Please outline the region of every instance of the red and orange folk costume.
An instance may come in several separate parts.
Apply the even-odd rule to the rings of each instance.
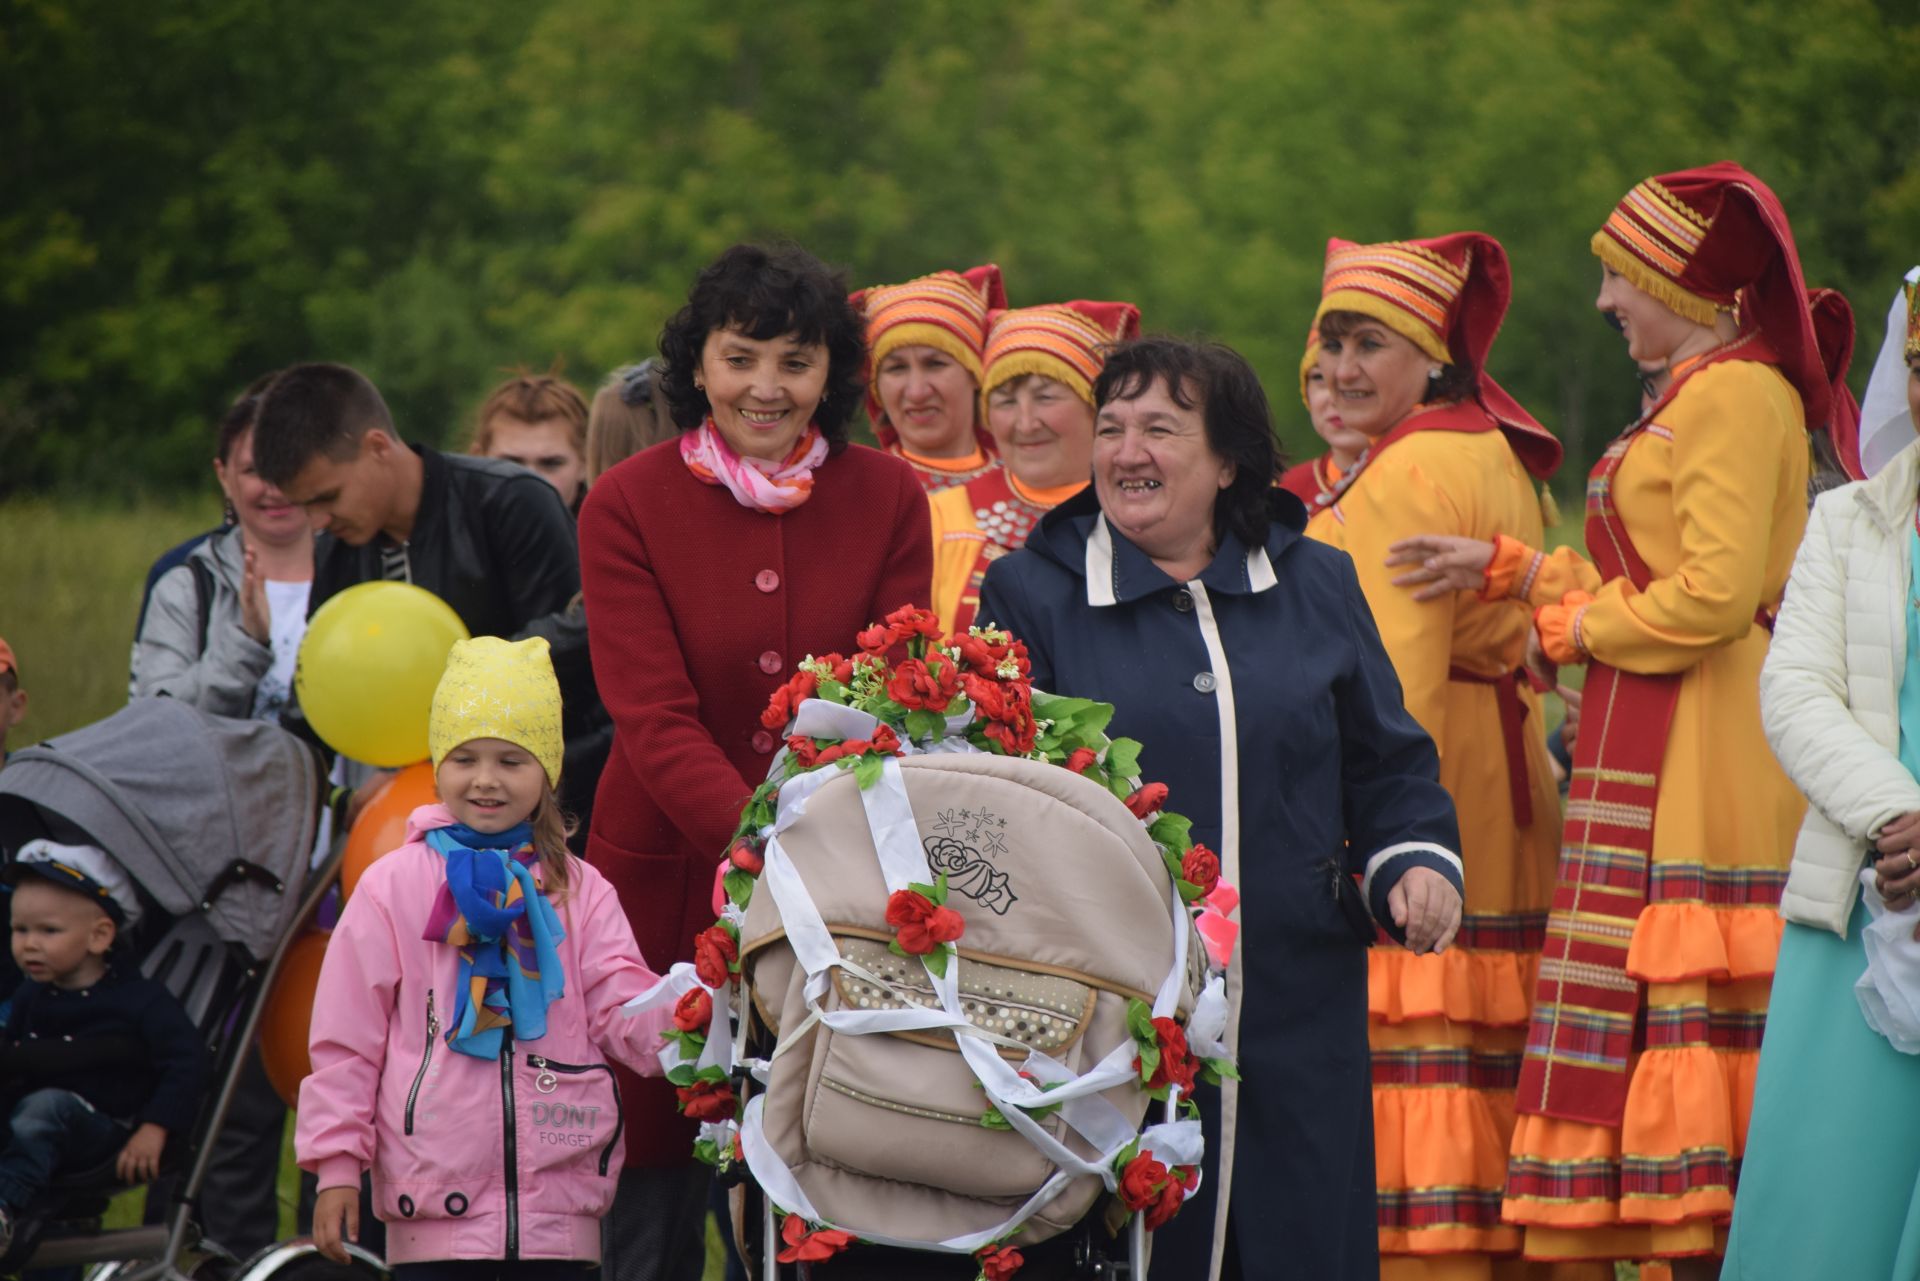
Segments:
[[[869,351],[867,407],[880,448],[909,462],[927,493],[934,493],[998,470],[993,441],[983,425],[980,406],[975,404],[971,449],[956,457],[926,457],[907,449],[896,426],[890,421],[879,396],[877,372],[888,354],[907,346],[928,346],[945,353],[967,370],[978,388],[982,376],[989,315],[1008,306],[998,265],[986,264],[961,272],[941,271],[897,285],[876,286],[853,293],[849,298],[867,317],[866,337]]]
[[[934,575],[933,606],[947,632],[964,630],[974,621],[986,568],[996,559],[1022,547],[1041,516],[1085,487],[1086,479],[1044,490],[1023,483],[1012,462],[933,496]],[[1019,377],[1037,375],[1061,382],[1089,406],[1093,406],[1093,385],[1104,363],[1104,347],[1139,335],[1139,311],[1131,303],[1078,301],[1006,311],[994,317],[986,346],[982,402],[1000,385]]]
[[[1681,317],[1738,336],[1674,366],[1668,393],[1607,449],[1589,477],[1585,558],[1565,547],[1548,556],[1513,538],[1500,539],[1483,596],[1525,601],[1550,658],[1589,664],[1560,867],[1526,1048],[1505,1213],[1526,1228],[1525,1253],[1540,1259],[1709,1256],[1722,1250],[1744,1141],[1781,924],[1776,911],[1803,802],[1765,746],[1756,686],[1776,609],[1805,524],[1809,429],[1852,430],[1848,414],[1836,415],[1791,231],[1774,193],[1737,165],[1719,164],[1640,182],[1621,202],[1591,243],[1604,265]]]
[[[1458,594],[1424,602],[1392,581],[1406,571],[1386,566],[1391,546],[1402,539],[1434,531],[1486,540],[1515,529],[1539,539],[1543,528],[1536,482],[1554,472],[1562,446],[1486,374],[1485,361],[1511,296],[1506,254],[1490,236],[1462,233],[1433,239],[1368,245],[1330,242],[1316,323],[1331,313],[1359,313],[1410,341],[1429,359],[1473,375],[1462,399],[1421,404],[1372,440],[1340,492],[1309,521],[1307,535],[1349,552],[1412,712],[1440,750],[1440,778],[1457,807],[1465,875],[1465,917],[1453,948],[1423,957],[1381,946],[1369,953],[1369,1019],[1382,1276],[1392,1281],[1485,1281],[1515,1266],[1522,1236],[1500,1213],[1530,999],[1551,896],[1561,825],[1538,696],[1520,675],[1530,615],[1517,601],[1479,601]]]

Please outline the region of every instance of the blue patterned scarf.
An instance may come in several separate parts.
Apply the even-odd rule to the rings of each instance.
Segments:
[[[481,833],[457,824],[427,832],[426,843],[446,859],[446,878],[422,938],[455,946],[461,959],[454,1014],[445,1034],[451,1048],[476,1058],[498,1059],[505,1027],[511,1025],[516,1040],[534,1040],[546,1034],[546,1008],[564,994],[564,972],[556,947],[565,937],[556,913],[532,875],[538,856],[531,841],[531,826],[523,823],[498,834]]]

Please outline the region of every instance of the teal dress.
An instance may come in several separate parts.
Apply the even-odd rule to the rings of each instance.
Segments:
[[[1843,1278],[1847,1281],[1920,1281],[1920,1056],[1900,1053],[1866,1024],[1852,988],[1867,967],[1861,938],[1870,916],[1857,900],[1844,941],[1826,930],[1789,923],[1780,949],[1722,1281],[1803,1281],[1808,1278]],[[1920,585],[1920,536],[1909,530],[1915,580],[1907,598],[1907,650],[1899,699],[1900,761],[1920,778]]]

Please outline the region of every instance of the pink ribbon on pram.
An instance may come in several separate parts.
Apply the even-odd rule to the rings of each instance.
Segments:
[[[1234,886],[1221,879],[1209,894],[1201,900],[1202,908],[1196,918],[1196,928],[1206,948],[1212,968],[1223,971],[1230,961],[1241,925],[1229,916],[1238,906],[1240,897]]]

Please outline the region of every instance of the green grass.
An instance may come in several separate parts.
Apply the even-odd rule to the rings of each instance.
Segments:
[[[37,500],[0,504],[0,633],[14,649],[29,702],[26,717],[7,738],[10,751],[98,720],[126,701],[130,651],[142,587],[148,567],[162,551],[218,522],[218,504],[211,498],[200,502],[89,509]]]

